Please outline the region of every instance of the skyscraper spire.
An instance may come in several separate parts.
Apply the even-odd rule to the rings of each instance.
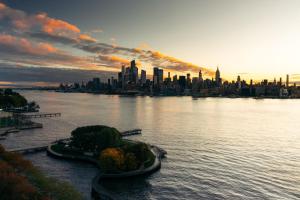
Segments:
[[[217,86],[220,86],[221,82],[220,72],[218,66],[215,74],[215,79]]]

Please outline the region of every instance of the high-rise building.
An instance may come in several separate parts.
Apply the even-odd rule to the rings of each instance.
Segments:
[[[240,89],[241,89],[241,79],[240,75],[238,75],[237,80],[237,88]]]
[[[100,84],[101,86],[100,78],[93,78],[93,89],[98,90],[100,90]]]
[[[155,67],[153,69],[153,84],[154,86],[158,85],[159,70],[159,68]]]
[[[179,76],[178,85],[179,83],[180,88],[184,90],[186,87],[186,77],[184,76]]]
[[[163,82],[163,69],[159,69],[158,76],[158,81],[159,83],[157,84],[161,85]]]
[[[221,80],[219,68],[217,68],[215,75],[215,77],[216,85],[219,86],[221,85]]]
[[[125,65],[122,65],[121,78],[122,89],[126,88],[125,87],[126,80],[125,79],[126,73],[125,69]]]
[[[145,70],[141,70],[141,83],[144,84],[146,83],[146,78],[147,80],[146,75],[146,71]]]
[[[191,83],[191,77],[189,72],[187,75],[187,80],[186,78],[187,82],[188,87]]]
[[[289,87],[289,75],[287,73],[286,78],[286,87]]]
[[[176,84],[177,84],[177,79],[178,81],[177,76],[178,75],[174,75],[173,78],[173,83]]]
[[[199,74],[198,81],[202,82],[203,80],[202,71],[200,69]]]
[[[132,60],[130,64],[130,75],[129,77],[130,81],[136,84],[138,80],[138,67],[137,69],[135,60]]]
[[[119,83],[123,83],[123,76],[122,72],[119,72],[118,75],[118,81]]]
[[[282,78],[280,76],[279,85],[280,86],[282,86]]]

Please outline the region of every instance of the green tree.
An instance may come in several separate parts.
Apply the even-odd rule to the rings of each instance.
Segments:
[[[84,151],[99,152],[100,152],[104,149],[110,147],[115,147],[120,146],[121,142],[121,135],[119,131],[117,129],[110,127],[98,125],[96,126],[92,126],[80,127],[71,132],[71,136],[72,134],[71,141],[71,145]]]

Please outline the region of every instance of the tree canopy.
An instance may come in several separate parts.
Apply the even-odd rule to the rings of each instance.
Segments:
[[[99,125],[94,125],[96,126],[90,126],[80,127],[72,131],[71,135],[71,146],[78,148],[81,150],[89,152],[100,152],[104,149],[110,147],[115,147],[120,146],[121,142],[121,136],[120,132],[116,129],[111,127]]]
[[[16,92],[14,92],[10,89],[6,89],[1,91],[0,92],[0,108],[7,107],[22,107],[27,105],[27,100],[23,96]]]

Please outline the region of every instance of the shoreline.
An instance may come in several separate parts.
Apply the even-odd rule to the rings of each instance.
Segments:
[[[115,199],[112,194],[109,193],[106,189],[102,187],[100,183],[104,180],[107,179],[122,179],[139,176],[145,175],[153,173],[161,168],[161,159],[165,156],[166,152],[166,151],[154,145],[150,145],[151,150],[155,157],[155,159],[152,165],[146,168],[135,170],[133,171],[116,174],[108,174],[100,172],[92,179],[92,188],[91,193],[92,199],[101,199],[101,197],[104,197],[108,199]],[[68,160],[87,162],[94,164],[96,167],[100,169],[99,162],[95,159],[88,156],[84,156],[63,154],[56,152],[51,149],[52,145],[57,144],[57,142],[49,144],[47,150],[47,155],[53,156],[60,159],[70,159]]]
[[[54,90],[46,90],[30,88],[26,89],[22,88],[18,88],[15,90],[32,91],[38,91],[45,92],[43,91],[50,92],[61,93],[80,94],[102,95],[114,96],[127,97],[156,97],[154,98],[161,97],[192,97],[193,99],[212,98],[220,98],[239,99],[253,99],[257,100],[270,99],[278,99],[283,100],[288,99],[292,100],[293,99],[300,99],[300,97],[293,97],[289,96],[285,97],[273,96],[242,96],[238,95],[234,96],[227,95],[229,96],[219,96],[213,95],[201,96],[195,95],[197,96],[189,95],[156,95],[144,94],[140,94],[132,95],[124,93],[108,93],[90,92],[86,92],[74,91],[68,92],[70,91],[57,91],[53,89]]]

